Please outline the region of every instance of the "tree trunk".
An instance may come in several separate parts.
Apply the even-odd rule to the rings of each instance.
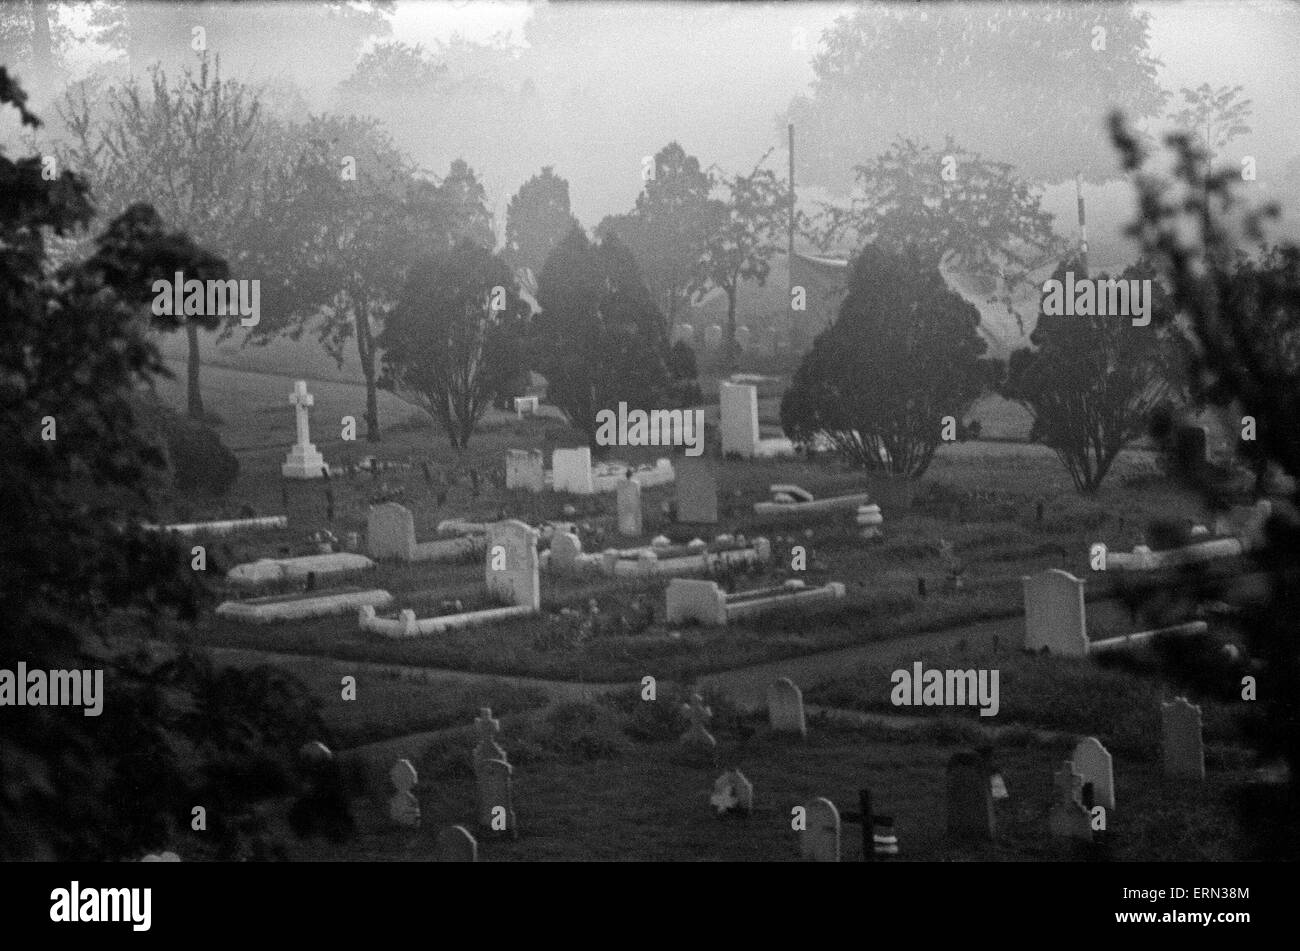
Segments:
[[[368,304],[359,301],[356,306],[355,324],[358,352],[365,382],[366,394],[366,410],[367,442],[381,442],[378,412],[376,380],[373,343],[368,316]]]
[[[37,90],[28,90],[41,97],[52,91],[51,87],[55,79],[54,58],[50,27],[49,7],[46,0],[31,0],[32,54],[33,72],[35,73]]]
[[[726,333],[724,342],[725,364],[728,370],[734,369],[738,362],[738,348],[736,342],[736,314],[738,287],[737,283],[733,283],[726,288],[728,304]]]
[[[200,372],[201,360],[199,348],[198,325],[191,322],[186,325],[188,348],[187,373],[187,413],[190,419],[203,420],[204,410],[200,386]]]

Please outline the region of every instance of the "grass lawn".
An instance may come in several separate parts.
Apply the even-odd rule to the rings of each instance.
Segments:
[[[354,800],[360,834],[349,844],[298,843],[291,850],[292,858],[320,860],[428,860],[439,828],[463,823],[480,839],[480,861],[791,861],[799,858],[798,835],[791,828],[792,808],[824,795],[844,811],[856,808],[858,787],[870,787],[876,812],[894,817],[904,860],[1058,861],[1075,857],[1068,845],[1047,835],[1047,818],[1053,794],[1052,773],[1068,753],[1068,743],[1038,743],[1028,734],[1012,736],[994,751],[994,763],[1006,780],[1011,799],[996,804],[998,836],[994,843],[965,844],[948,841],[945,829],[945,766],[952,753],[970,747],[964,724],[948,721],[899,733],[812,720],[808,741],[771,733],[763,720],[731,715],[715,700],[713,731],[719,742],[716,764],[692,764],[680,756],[677,740],[665,737],[669,727],[645,731],[646,717],[627,712],[632,699],[618,711],[606,705],[570,705],[504,726],[500,739],[514,766],[513,801],[521,831],[519,840],[499,840],[477,827],[469,735],[432,743],[419,762],[422,829],[413,832],[390,827],[381,795]],[[1213,770],[1204,785],[1166,782],[1156,761],[1119,754],[1115,758],[1117,807],[1108,819],[1109,857],[1114,860],[1221,860],[1234,857],[1240,839],[1230,801],[1232,786],[1246,778],[1244,769]],[[713,779],[726,768],[739,768],[755,786],[755,810],[749,818],[715,816],[709,802]],[[846,822],[842,834],[843,861],[856,861],[861,855],[859,830]]]

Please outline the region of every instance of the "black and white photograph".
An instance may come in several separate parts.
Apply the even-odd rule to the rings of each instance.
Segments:
[[[1250,882],[1232,870],[1300,859],[1300,4],[1270,0],[1114,2],[661,2],[657,0],[377,0],[197,2],[10,0],[0,4],[0,850],[6,876],[52,878],[21,917],[124,934],[151,930],[148,889],[99,887],[179,882],[188,865],[295,865],[358,863],[873,863],[840,878],[853,892],[924,866],[983,889],[1007,868],[1021,895],[1058,873],[1088,889],[1088,911],[1107,934],[1154,922],[1236,936],[1252,921]]]

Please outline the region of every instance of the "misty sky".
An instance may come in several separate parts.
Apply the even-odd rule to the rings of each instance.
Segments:
[[[442,174],[454,157],[465,157],[484,183],[501,228],[506,202],[523,181],[546,164],[570,180],[574,213],[590,228],[608,214],[629,210],[641,186],[641,159],[675,139],[703,162],[727,171],[747,169],[770,147],[773,166],[785,172],[785,144],[777,117],[813,78],[811,59],[821,32],[852,5],[841,3],[623,4],[580,3],[581,24],[552,39],[556,69],[535,77],[548,107],[526,136],[494,125],[486,116],[457,113],[455,104],[438,104],[438,116],[411,114],[393,134],[427,169]],[[1151,51],[1164,64],[1158,82],[1171,91],[1201,83],[1241,84],[1254,103],[1253,134],[1240,145],[1261,155],[1260,180],[1270,187],[1279,183],[1282,168],[1300,159],[1300,125],[1296,121],[1300,82],[1294,54],[1300,47],[1300,7],[1274,1],[1245,2],[1139,3],[1152,16]],[[397,4],[388,39],[433,47],[457,34],[476,42],[527,48],[526,28],[538,15],[535,5],[487,0],[404,0]],[[271,57],[240,61],[232,72],[249,81],[286,77],[301,87],[315,109],[336,107],[336,84],[350,73],[354,62],[326,62],[286,37]],[[1090,191],[1098,232],[1117,226],[1130,209],[1126,189],[1100,186]],[[1073,183],[1047,188],[1048,208],[1065,217],[1063,232],[1072,226]],[[85,45],[69,57],[82,70],[104,57],[104,50]],[[799,195],[805,204],[825,196],[818,189],[804,188]],[[882,150],[864,142],[862,160]],[[248,2],[250,29],[254,28],[257,4]]]

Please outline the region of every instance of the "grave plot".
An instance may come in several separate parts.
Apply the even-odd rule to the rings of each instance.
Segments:
[[[543,469],[541,450],[508,450],[506,464],[506,487],[537,493],[549,488],[554,491],[585,495],[616,491],[623,482],[632,477],[644,488],[667,484],[675,480],[675,472],[671,459],[659,458],[654,466],[633,466],[617,461],[603,462],[593,466],[589,446],[570,449],[555,449],[552,454],[552,466],[549,473]]]
[[[379,617],[374,606],[362,606],[358,612],[361,630],[390,638],[405,638],[435,634],[459,628],[480,626],[508,619],[537,614],[540,610],[537,543],[539,532],[521,522],[510,520],[490,525],[487,544],[485,578],[487,591],[506,606],[417,620],[413,610],[404,609],[397,619]]]
[[[227,573],[228,580],[234,584],[252,586],[292,580],[307,580],[309,576],[319,577],[374,570],[375,562],[363,555],[347,552],[284,558],[266,558],[236,566]]]
[[[217,616],[255,624],[266,624],[331,616],[350,613],[362,608],[383,609],[391,605],[393,598],[389,592],[379,589],[344,588],[314,595],[290,594],[224,602],[216,610]]]
[[[669,584],[666,595],[667,601],[666,621],[670,624],[693,622],[708,626],[725,625],[739,618],[754,616],[775,608],[836,600],[845,597],[845,585],[835,582],[813,588],[798,580],[788,581],[784,585],[728,594],[713,581],[675,578]]]
[[[389,502],[369,507],[367,519],[366,543],[369,556],[376,560],[395,560],[403,562],[441,562],[458,561],[481,554],[485,551],[488,525],[443,522],[439,527],[469,527],[482,530],[451,538],[439,539],[421,543],[416,542],[414,518],[410,510],[398,503]]]
[[[770,486],[772,499],[754,504],[754,514],[765,517],[814,515],[845,510],[859,511],[870,504],[870,496],[865,492],[829,498],[817,499],[809,492],[796,485],[786,484],[775,484]],[[879,506],[870,506],[869,512],[879,515]]]
[[[289,401],[295,406],[296,420],[296,440],[281,468],[281,477],[291,479],[313,479],[327,477],[328,467],[320,453],[310,439],[308,410],[314,403],[314,398],[307,390],[306,381],[298,380]]]
[[[1272,502],[1262,500],[1251,507],[1240,506],[1216,520],[1213,534],[1226,537],[1210,538],[1177,548],[1155,551],[1145,545],[1138,545],[1130,552],[1112,552],[1102,543],[1094,543],[1089,550],[1090,563],[1095,567],[1102,566],[1104,570],[1145,571],[1179,567],[1243,555],[1259,548],[1264,544],[1264,527],[1273,512]],[[1198,526],[1192,532],[1193,536],[1204,536],[1212,534],[1205,526]]]
[[[148,525],[144,527],[149,530],[172,533],[184,536],[197,535],[208,535],[219,536],[254,531],[284,529],[288,524],[287,516],[274,516],[159,525]]]
[[[711,546],[698,538],[684,546],[670,544],[666,538],[656,538],[650,546],[628,549],[608,549],[599,553],[584,554],[581,539],[573,532],[557,532],[552,539],[550,549],[543,557],[543,564],[550,569],[568,574],[599,573],[613,577],[650,578],[710,573],[728,567],[767,565],[771,558],[771,546],[767,539],[759,538],[749,542],[743,537],[720,536]]]
[[[1204,621],[1192,621],[1163,628],[1093,641],[1088,639],[1084,593],[1085,582],[1060,569],[1050,569],[1041,573],[1023,577],[1025,630],[1024,649],[1031,651],[1045,651],[1058,656],[1082,657],[1109,650],[1135,646],[1161,635],[1203,634],[1208,630]]]

